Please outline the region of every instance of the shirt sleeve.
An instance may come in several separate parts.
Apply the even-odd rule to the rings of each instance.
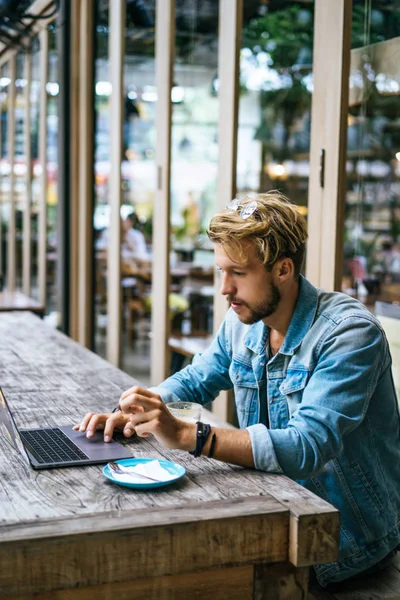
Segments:
[[[267,471],[281,472],[295,479],[306,479],[318,473],[328,461],[338,456],[343,448],[343,438],[348,435],[360,425],[366,414],[371,396],[384,369],[390,367],[390,359],[384,336],[378,326],[367,318],[356,318],[352,317],[331,328],[321,345],[317,364],[304,390],[301,403],[290,419],[287,428],[269,430],[262,425],[255,425],[248,428],[251,437],[256,468]]]

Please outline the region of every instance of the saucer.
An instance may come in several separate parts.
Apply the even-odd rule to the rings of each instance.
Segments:
[[[115,484],[130,488],[141,489],[151,489],[166,486],[174,483],[180,479],[185,475],[186,471],[184,467],[174,462],[162,459],[146,458],[133,458],[129,459],[116,460],[115,463],[125,467],[132,467],[157,460],[162,468],[166,470],[173,478],[163,481],[147,482],[129,481],[127,476],[126,481],[118,480],[115,473],[111,470],[108,464],[105,465],[102,470],[104,476]]]

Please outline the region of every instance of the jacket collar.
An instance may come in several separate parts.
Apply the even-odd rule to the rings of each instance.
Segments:
[[[280,354],[292,355],[301,343],[314,321],[318,304],[318,290],[304,277],[300,275],[299,288],[299,293],[294,312],[283,344],[280,350]],[[249,349],[258,354],[264,353],[269,333],[269,330],[261,320],[250,327],[245,337],[244,342]]]

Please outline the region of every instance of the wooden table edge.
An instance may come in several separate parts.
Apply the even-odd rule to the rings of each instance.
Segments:
[[[289,526],[290,510],[274,497],[268,494],[260,496],[252,496],[228,499],[223,501],[216,501],[198,502],[176,507],[168,507],[152,512],[152,523],[146,522],[143,517],[149,514],[149,509],[119,511],[115,510],[102,512],[95,515],[78,515],[73,518],[65,517],[38,521],[20,522],[2,527],[0,531],[0,543],[23,541],[35,539],[84,534],[105,533],[111,531],[120,531],[172,525],[187,524],[198,522],[200,518],[205,521],[251,517],[255,514],[262,515],[270,515],[272,506],[274,515],[287,515]]]

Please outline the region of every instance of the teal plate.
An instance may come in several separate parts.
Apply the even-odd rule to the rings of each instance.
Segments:
[[[157,459],[162,467],[175,477],[167,481],[161,481],[152,483],[148,482],[141,483],[133,482],[132,483],[119,481],[114,477],[114,473],[106,463],[102,470],[104,476],[115,484],[126,487],[138,489],[152,489],[169,485],[174,483],[185,476],[186,471],[184,467],[176,463],[162,459]],[[141,463],[146,463],[155,460],[154,458],[133,458],[113,461],[116,463],[126,467],[135,466]]]

